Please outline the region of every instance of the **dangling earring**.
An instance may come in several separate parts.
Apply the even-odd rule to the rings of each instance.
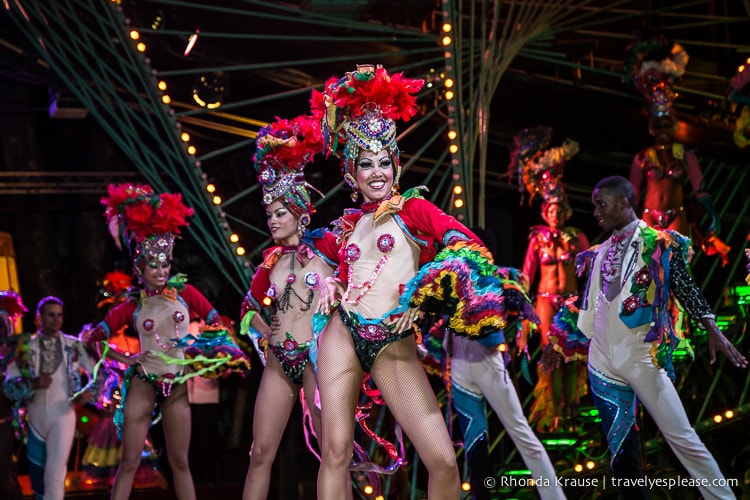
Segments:
[[[308,214],[304,214],[298,219],[297,231],[300,236],[304,235],[307,226],[309,225],[310,221],[310,217]]]
[[[347,184],[351,187],[353,191],[350,195],[350,197],[353,202],[357,202],[359,189],[357,184],[356,179],[351,173],[347,172],[344,174],[344,178]]]

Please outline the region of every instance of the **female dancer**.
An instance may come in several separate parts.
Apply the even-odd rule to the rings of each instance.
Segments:
[[[130,495],[135,474],[141,462],[141,455],[150,425],[155,403],[159,404],[163,418],[166,443],[177,499],[194,500],[196,496],[188,461],[188,450],[191,428],[190,409],[185,382],[190,376],[215,374],[227,367],[245,371],[250,364],[234,344],[226,338],[226,331],[219,331],[220,319],[217,312],[203,295],[186,282],[184,275],[170,276],[174,238],[193,210],[183,205],[180,194],[155,194],[149,185],[109,185],[108,196],[101,201],[107,206],[106,215],[113,231],[118,229],[118,223],[124,223],[124,231],[135,243],[133,269],[141,287],[139,294],[113,308],[98,326],[86,335],[89,342],[105,340],[127,323],[138,333],[142,351],[133,355],[122,352],[104,343],[104,355],[128,366],[122,386],[121,408],[116,411],[115,422],[121,430],[122,452],[111,495],[112,499],[127,499]],[[187,333],[191,316],[198,316],[215,327],[206,331],[197,339]]]
[[[417,358],[412,323],[418,307],[426,302],[416,281],[419,265],[433,261],[437,244],[448,246],[434,270],[449,266],[458,255],[481,254],[486,264],[488,253],[470,230],[413,191],[399,196],[397,189],[401,171],[394,119],[410,119],[415,113],[415,95],[424,82],[405,78],[400,74],[389,75],[382,67],[361,66],[341,79],[332,78],[326,83],[325,94],[315,93],[313,97],[313,113],[324,118],[325,130],[343,133],[328,144],[334,150],[337,139],[344,139],[344,178],[357,195],[361,194],[364,200],[360,210],[348,212],[340,220],[340,264],[335,278],[328,278],[321,293],[319,309],[324,315],[336,309],[318,342],[318,376],[322,413],[322,461],[318,479],[318,496],[322,499],[338,498],[345,487],[349,462],[352,455],[355,407],[363,374],[369,372],[382,397],[418,452],[429,473],[428,494],[430,499],[459,498],[459,477],[454,450],[435,397]],[[479,333],[496,314],[484,310],[486,317],[459,325],[461,333]],[[473,304],[461,302],[466,307],[453,310],[457,315],[474,311]],[[458,322],[461,318],[452,315],[448,321]],[[476,295],[474,299],[481,303],[483,297]]]
[[[676,96],[673,90],[674,81],[683,75],[689,58],[685,49],[660,34],[637,38],[626,50],[626,70],[638,90],[648,100],[650,113],[649,132],[654,139],[655,144],[639,151],[632,160],[629,179],[635,190],[635,204],[639,205],[641,188],[645,182],[646,191],[642,203],[643,209],[642,218],[648,225],[657,229],[671,229],[688,236],[709,255],[718,254],[724,266],[728,261],[729,247],[718,238],[720,220],[715,211],[709,194],[703,184],[703,175],[695,152],[686,148],[674,138],[679,120],[672,104]],[[697,215],[688,216],[684,188],[687,180],[690,184],[695,198],[710,218],[710,223],[706,228],[700,227]]]
[[[542,216],[547,225],[532,226],[522,272],[530,284],[534,282],[538,271],[539,277],[536,293],[535,309],[540,319],[539,325],[541,333],[540,342],[543,354],[539,372],[539,381],[535,389],[536,400],[531,410],[530,420],[537,423],[537,429],[548,428],[553,431],[560,429],[560,419],[571,424],[573,405],[585,392],[586,370],[579,362],[564,363],[551,359],[552,352],[548,348],[550,327],[556,314],[564,303],[577,292],[577,283],[575,275],[575,256],[589,247],[588,239],[580,230],[565,225],[573,211],[563,196],[549,197],[542,203]],[[526,340],[522,336],[518,350],[523,349]],[[581,353],[581,358],[585,360],[585,353]]]
[[[313,307],[323,280],[333,274],[334,263],[325,254],[336,256],[335,239],[328,233],[318,232],[314,235],[305,231],[315,210],[311,201],[303,174],[304,167],[322,147],[322,138],[318,122],[302,115],[292,120],[281,119],[261,129],[256,143],[255,166],[263,191],[263,200],[269,229],[277,245],[265,251],[263,263],[258,267],[242,307],[243,335],[251,327],[267,341],[266,362],[256,400],[253,425],[253,442],[250,454],[250,464],[245,481],[243,496],[245,500],[267,498],[272,466],[300,387],[311,415],[315,434],[321,436],[320,411],[315,403],[316,381],[314,368],[308,361],[313,334],[312,327]],[[274,319],[270,327],[259,313],[264,309],[272,309]],[[329,245],[324,253],[315,247]]]

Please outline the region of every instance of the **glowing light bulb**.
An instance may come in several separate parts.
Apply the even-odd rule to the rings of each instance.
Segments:
[[[449,23],[444,23],[442,26],[442,28],[443,32],[448,33],[452,31],[452,25]]]
[[[133,30],[129,33],[131,39],[134,40],[138,40],[140,37],[139,31]]]
[[[457,208],[461,208],[464,206],[464,202],[463,200],[459,198],[454,201],[454,206]]]
[[[190,136],[188,133],[184,132],[181,135],[181,139],[183,142],[187,142],[190,140]]]
[[[140,52],[145,52],[146,48],[146,44],[142,42],[140,42],[136,45],[136,49]]]
[[[212,193],[214,193],[216,189],[215,185],[213,184],[207,184],[206,188],[207,192]]]
[[[444,83],[445,87],[448,88],[452,88],[454,85],[454,80],[450,78],[447,78]]]
[[[456,185],[455,187],[454,185],[453,192],[454,194],[459,195],[463,192],[463,187],[460,185]]]
[[[239,256],[243,256],[246,252],[244,248],[244,247],[239,246],[236,250],[236,254]]]
[[[158,87],[161,91],[165,91],[167,89],[167,85],[165,81],[159,81],[158,83]]]
[[[445,46],[447,46],[451,44],[452,42],[452,38],[449,36],[444,36],[442,39],[442,44]]]
[[[454,140],[457,136],[457,132],[454,130],[450,130],[448,133],[448,137],[450,140]]]
[[[454,154],[458,152],[459,147],[455,144],[451,144],[449,148],[450,153]]]
[[[215,195],[212,199],[212,202],[216,205],[220,205],[222,201],[222,199],[219,195]]]
[[[239,241],[239,237],[236,233],[232,233],[229,238],[232,243],[236,243]]]

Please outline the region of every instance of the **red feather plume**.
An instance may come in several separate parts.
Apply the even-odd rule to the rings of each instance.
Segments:
[[[126,184],[108,185],[108,196],[102,198],[101,203],[106,206],[105,217],[107,217],[111,234],[120,248],[120,234],[127,240],[133,239],[136,243],[140,243],[149,236],[168,233],[179,234],[180,228],[188,225],[186,218],[194,214],[193,209],[184,205],[181,194],[172,194],[168,193],[156,194],[150,186]]]

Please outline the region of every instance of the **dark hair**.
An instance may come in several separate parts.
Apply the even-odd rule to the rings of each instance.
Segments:
[[[610,176],[601,180],[595,185],[594,190],[600,190],[605,189],[612,192],[618,196],[623,197],[628,201],[630,207],[635,207],[635,194],[634,189],[629,180],[621,176]]]
[[[48,296],[41,299],[38,304],[36,310],[36,315],[41,315],[43,310],[46,305],[52,303],[57,304],[61,307],[65,307],[63,301],[57,297],[53,296]]]

